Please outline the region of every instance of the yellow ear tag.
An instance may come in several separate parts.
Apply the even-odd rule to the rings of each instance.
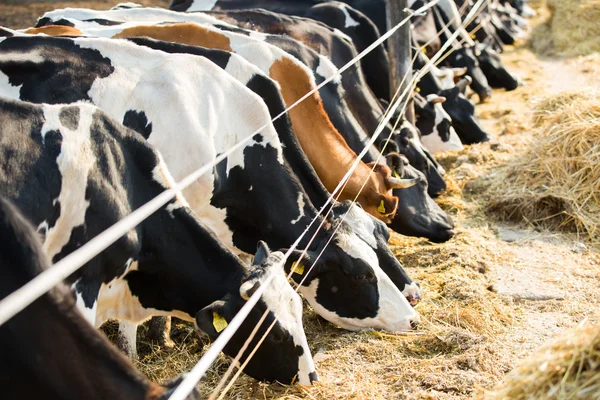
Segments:
[[[420,90],[421,92],[420,87],[416,87],[416,92],[420,92]]]
[[[396,169],[393,169],[393,173],[396,178],[401,179],[401,178],[398,173]]]
[[[421,49],[422,53],[426,54],[426,47],[422,47]]]
[[[304,273],[304,265],[297,262],[293,262],[292,265],[292,269],[293,273],[295,273],[301,275]]]
[[[213,325],[217,333],[219,333],[225,329],[228,325],[227,321],[221,316],[216,312],[213,311]]]
[[[472,40],[473,39],[477,38],[476,37],[476,36],[473,32],[471,35]]]
[[[385,201],[381,200],[380,204],[377,209],[379,213],[384,214],[386,214],[386,210],[385,207],[384,202]]]

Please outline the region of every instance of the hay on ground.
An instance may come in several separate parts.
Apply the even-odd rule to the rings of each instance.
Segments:
[[[538,399],[600,399],[600,326],[592,321],[581,325],[565,333],[552,343],[545,346],[527,359],[509,375],[505,382],[495,390],[484,395],[485,400],[499,400],[508,399],[515,400]]]
[[[554,55],[571,57],[585,55],[600,52],[600,0],[546,0],[550,16],[544,24],[539,25],[533,33],[531,43],[534,50],[539,53],[546,55]]]
[[[527,153],[511,163],[497,176],[490,188],[490,193],[495,193],[488,202],[491,210],[499,213],[502,218],[514,220],[525,220],[542,227],[576,232],[592,243],[600,243],[600,98],[598,93],[567,93],[549,99],[538,104],[534,118],[535,136]]]

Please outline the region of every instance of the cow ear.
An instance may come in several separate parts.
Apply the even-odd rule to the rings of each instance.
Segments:
[[[270,251],[267,244],[264,241],[260,240],[257,246],[257,250],[255,254],[253,264],[256,265],[260,265],[267,260],[270,255]]]
[[[217,300],[204,308],[197,313],[195,318],[197,327],[202,331],[208,335],[211,339],[215,339],[226,328],[228,324],[229,313],[227,311],[227,305],[225,301],[221,300]]]
[[[378,193],[379,199],[377,210],[382,216],[393,216],[396,211],[398,203],[398,197],[394,196],[390,196],[379,194]]]
[[[284,267],[286,275],[289,275],[292,280],[297,284],[302,284],[307,287],[318,267],[316,264],[313,268],[313,263],[317,256],[313,252],[307,251],[303,254],[303,252],[299,250],[294,250],[290,255],[286,261]],[[323,260],[324,259],[319,259],[319,265]]]

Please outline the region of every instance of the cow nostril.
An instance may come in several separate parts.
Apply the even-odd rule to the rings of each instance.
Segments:
[[[417,329],[417,328],[419,325],[419,321],[417,320],[411,320],[410,323],[410,325],[413,330]]]
[[[314,382],[320,381],[319,380],[317,373],[314,371],[309,373],[309,378],[311,385]]]

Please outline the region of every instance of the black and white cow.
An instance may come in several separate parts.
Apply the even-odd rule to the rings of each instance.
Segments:
[[[270,310],[267,320],[260,328],[263,332],[277,318],[276,327],[249,363],[246,372],[255,378],[291,382],[296,375],[300,383],[309,384],[317,377],[302,325],[302,305],[299,296],[292,290],[280,265],[282,253],[268,253],[264,245],[259,246],[253,268],[248,268],[205,227],[190,209],[184,198],[179,195],[66,279],[77,297],[77,305],[88,321],[97,326],[109,318],[140,322],[153,315],[173,315],[195,323],[214,339],[268,274],[275,274],[257,305],[225,349],[227,354],[235,357],[268,306]],[[148,145],[142,136],[118,123],[90,104],[40,105],[0,99],[0,152],[8,162],[0,165],[0,185],[3,195],[18,206],[43,238],[43,251],[51,261],[58,261],[169,187],[173,180],[159,154]],[[11,61],[24,60],[29,38],[12,39],[18,52],[3,51],[3,71]],[[18,80],[28,75],[11,74],[13,83],[22,82],[15,87],[8,82],[2,82],[3,89],[13,86],[27,96],[27,90],[49,91],[50,86],[42,87]],[[28,60],[32,69],[44,62],[43,52],[52,50],[57,57],[65,47],[46,48]],[[67,91],[82,83],[69,80]],[[63,83],[67,75],[53,74]],[[23,66],[12,66],[24,73]]]
[[[383,224],[346,202],[334,206],[335,215],[351,212],[342,223],[338,217],[323,220],[317,216],[317,211],[288,164],[264,101],[226,73],[240,67],[240,74],[248,70],[242,65],[228,61],[224,71],[204,58],[186,54],[169,54],[139,46],[125,40],[81,38],[74,39],[29,36],[9,38],[0,43],[0,83],[0,93],[37,102],[82,99],[90,100],[118,119],[142,132],[161,152],[175,177],[179,179],[258,128],[264,129],[244,148],[237,152],[184,192],[193,209],[227,246],[239,252],[251,253],[257,239],[263,239],[276,249],[288,248],[314,218],[327,227],[318,231],[313,227],[300,245],[308,246],[308,238],[317,233],[310,245],[303,274],[292,274],[297,282],[304,280],[300,290],[315,309],[329,307],[322,315],[343,327],[350,329],[379,328],[391,330],[407,330],[418,317],[401,292],[415,303],[420,296],[420,289],[408,276],[387,246],[388,232]],[[246,75],[246,85],[276,85],[258,75]],[[61,90],[63,78],[68,78],[72,85]],[[334,277],[338,290],[333,294],[329,289]],[[335,226],[340,223],[348,228],[335,232]],[[60,77],[53,72],[59,64],[62,72]],[[285,264],[288,271],[296,257]],[[327,198],[327,192],[321,188],[320,196]],[[305,177],[315,173],[303,171]],[[312,288],[319,286],[316,295]]]
[[[0,384],[2,388],[2,398],[9,400],[42,398],[47,399],[112,399],[151,400],[168,399],[179,383],[179,378],[162,386],[151,382],[142,374],[100,333],[89,324],[77,309],[72,293],[64,283],[60,283],[0,327]],[[15,206],[0,195],[0,299],[4,298],[50,267],[49,262],[43,251],[39,236]],[[22,118],[31,110],[23,108],[17,118]],[[187,399],[200,399],[195,390]],[[15,122],[3,119],[2,124]]]
[[[443,96],[446,100],[442,105],[444,109],[452,119],[452,124],[463,144],[470,144],[488,141],[490,137],[480,124],[475,114],[475,105],[461,93],[472,81],[469,76],[462,79],[452,89],[445,89],[439,79],[433,74],[430,73],[423,76],[417,86],[421,95],[426,96],[432,94]],[[430,59],[416,48],[416,56],[414,60],[414,69],[422,69]]]
[[[436,94],[430,94],[425,97],[415,92],[414,96],[415,113],[417,118],[416,125],[421,133],[421,141],[425,147],[433,154],[453,150],[461,150],[464,148],[456,132],[452,126],[452,119],[444,109],[442,105],[446,100],[445,98]]]

